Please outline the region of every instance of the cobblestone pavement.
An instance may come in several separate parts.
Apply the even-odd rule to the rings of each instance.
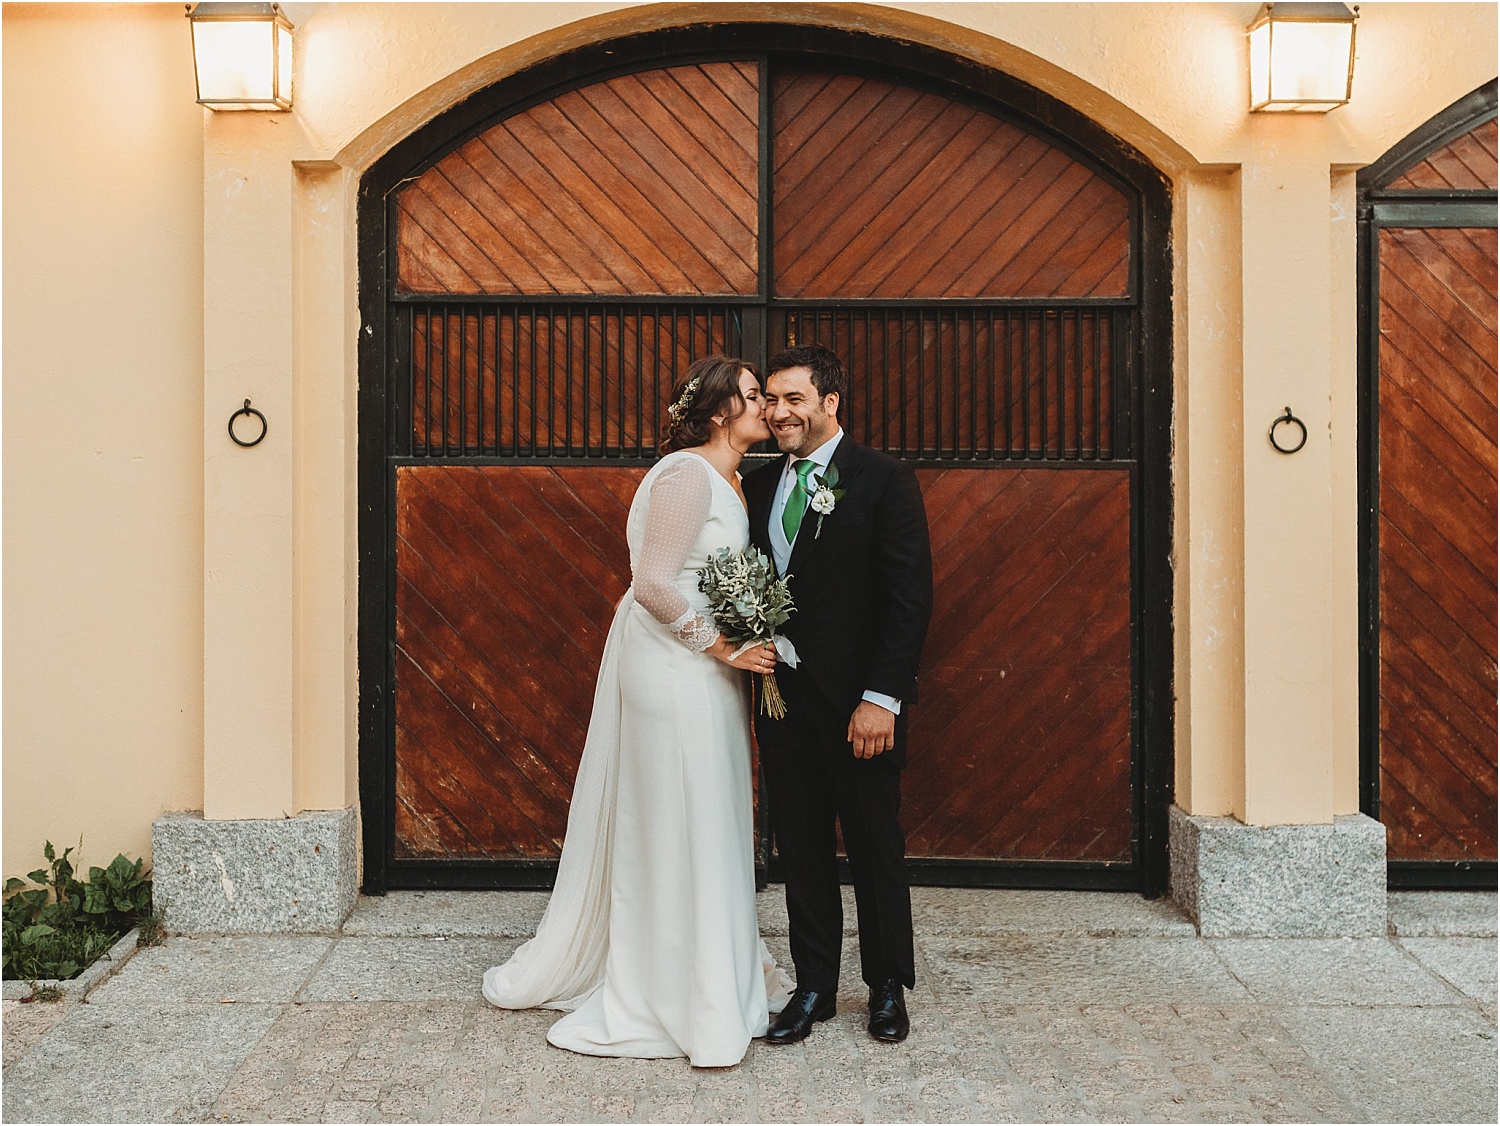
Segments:
[[[479,976],[529,935],[546,899],[539,893],[404,893],[362,901],[340,933],[330,935],[173,937],[164,947],[140,951],[82,1001],[4,1005],[3,1114],[5,1121],[609,1122],[1162,1121],[1496,1121],[1496,898],[1493,894],[1411,893],[1392,895],[1390,937],[1334,940],[1203,940],[1170,905],[1121,894],[917,889],[919,984],[911,996],[912,1036],[900,1046],[869,1039],[853,938],[848,939],[839,1015],[802,1044],[778,1049],[757,1041],[735,1069],[695,1070],[682,1060],[612,1060],[577,1056],[547,1046],[543,1034],[557,1013],[497,1011],[478,999]],[[775,887],[761,897],[761,918],[774,952],[785,958],[785,919]]]

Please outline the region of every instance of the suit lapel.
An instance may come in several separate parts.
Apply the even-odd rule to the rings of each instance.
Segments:
[[[837,468],[839,473],[838,488],[845,488],[852,479],[857,476],[861,468],[858,454],[861,448],[847,433],[835,451],[832,461],[833,466]]]

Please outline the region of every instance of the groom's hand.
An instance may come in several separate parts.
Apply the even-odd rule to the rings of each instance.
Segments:
[[[863,701],[857,706],[849,724],[847,737],[853,748],[855,756],[864,759],[872,758],[894,747],[895,714],[883,707],[868,701]]]

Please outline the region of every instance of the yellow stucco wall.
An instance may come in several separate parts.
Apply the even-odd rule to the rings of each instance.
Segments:
[[[81,846],[85,863],[107,864],[116,852],[148,854],[151,819],[164,809],[199,807],[202,799],[203,478],[202,461],[202,130],[179,6],[5,6],[3,30],[4,760],[4,875],[23,873],[41,864],[42,841]]]
[[[179,6],[5,8],[6,432],[6,865],[75,825],[137,849],[160,808],[203,807],[210,817],[266,817],[355,801],[355,194],[360,173],[392,144],[452,103],[538,59],[598,38],[702,20],[814,21],[918,40],[1012,73],[1081,109],[1153,158],[1174,180],[1177,800],[1196,813],[1233,813],[1257,822],[1316,821],[1356,808],[1352,172],[1495,73],[1496,8],[1487,4],[1364,4],[1353,104],[1325,116],[1281,118],[1246,113],[1245,30],[1258,4],[289,4],[284,6],[297,27],[295,112],[275,115],[209,114],[193,105],[186,31]],[[50,330],[80,279],[105,277],[114,332],[57,335]],[[108,767],[107,816],[45,813],[46,778],[100,774]],[[1290,400],[1314,432],[1305,456],[1280,460],[1263,446],[1264,424]],[[223,438],[224,417],[248,395],[272,417],[272,437],[248,454]],[[116,48],[123,34],[150,41],[148,74]],[[23,377],[52,370],[64,354],[70,381]],[[121,169],[120,184],[101,192],[98,168]],[[149,87],[148,109],[115,90]],[[92,563],[96,543],[108,544],[110,567]]]

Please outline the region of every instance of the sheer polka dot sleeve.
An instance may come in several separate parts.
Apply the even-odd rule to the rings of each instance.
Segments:
[[[662,468],[651,487],[643,539],[632,577],[635,601],[673,633],[688,648],[698,653],[711,646],[720,633],[714,623],[695,612],[675,583],[708,518],[712,502],[712,467],[694,454]]]

